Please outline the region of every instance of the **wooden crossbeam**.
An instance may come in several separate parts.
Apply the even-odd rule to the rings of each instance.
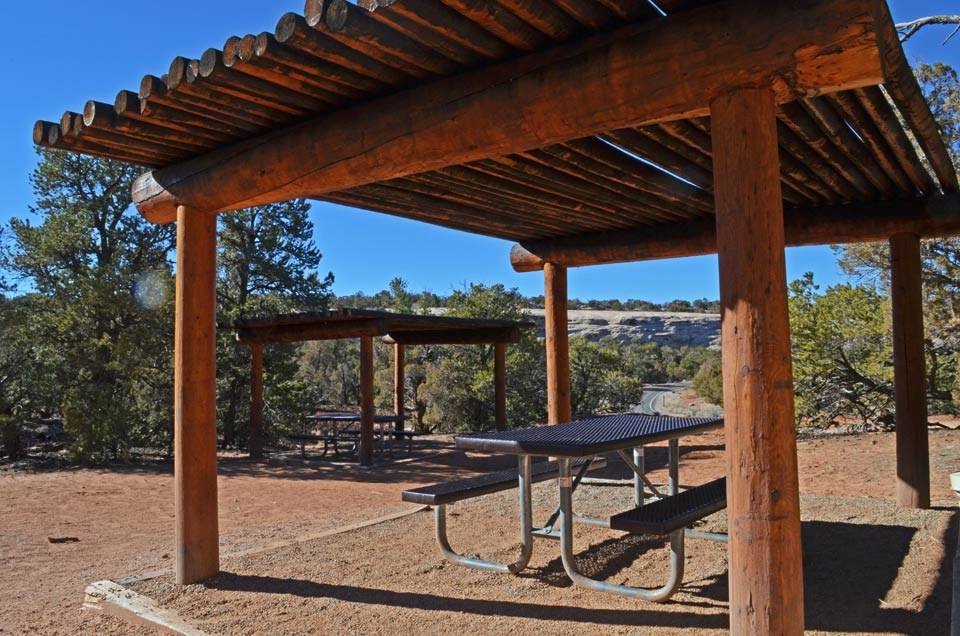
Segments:
[[[712,3],[671,17],[639,22],[614,31],[424,85],[227,146],[187,161],[145,174],[135,184],[132,196],[140,212],[153,222],[172,222],[178,203],[210,214],[321,194],[543,146],[616,129],[707,114],[710,101],[733,87],[748,85],[772,85],[778,102],[882,82],[880,23],[890,18],[882,10],[884,0],[808,0],[788,3],[744,0]]]
[[[789,210],[783,214],[787,246],[815,245],[886,241],[895,234],[910,233],[925,238],[960,236],[960,195],[952,193],[913,199]],[[540,271],[547,261],[571,267],[683,257],[717,253],[715,223],[711,220],[661,226],[655,230],[645,229],[587,234],[567,238],[530,242],[514,246],[511,252],[511,262],[515,271]]]
[[[237,340],[245,344],[260,343],[299,342],[303,341],[340,339],[381,336],[387,333],[387,321],[379,318],[371,318],[349,321],[332,321],[324,323],[280,325],[261,327],[242,327],[238,329]]]
[[[413,345],[471,344],[516,343],[520,338],[520,327],[492,327],[490,328],[447,329],[410,331],[400,331],[392,332],[384,338],[384,342],[390,344]]]

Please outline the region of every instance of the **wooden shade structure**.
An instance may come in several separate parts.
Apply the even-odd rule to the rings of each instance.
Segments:
[[[213,424],[212,321],[209,221],[217,213],[299,197],[311,197],[517,242],[512,261],[519,270],[545,270],[551,420],[569,414],[569,373],[566,349],[566,267],[716,252],[721,264],[730,531],[731,627],[736,634],[801,634],[803,623],[797,475],[783,253],[784,245],[892,240],[899,497],[908,506],[929,501],[924,408],[917,238],[960,234],[957,173],[905,58],[885,0],[659,0],[656,6],[643,0],[360,0],[307,0],[304,15],[285,14],[272,33],[233,37],[196,59],[176,58],[163,77],[145,76],[136,91],[120,91],[114,104],[91,102],[53,122],[37,122],[33,136],[37,144],[152,166],[135,184],[133,198],[144,217],[163,224],[178,219],[177,441],[178,473],[178,513],[192,516],[181,525],[208,531],[185,534],[178,579],[187,583],[217,570],[216,510],[205,505],[215,488],[210,430]],[[381,319],[370,316],[362,325],[366,339],[383,334]]]
[[[532,328],[534,323],[499,320],[474,319],[428,315],[415,315],[363,309],[337,309],[323,312],[305,312],[242,320],[221,327],[237,331],[237,341],[249,346],[251,350],[251,457],[260,458],[263,448],[263,346],[272,343],[359,338],[361,343],[361,376],[360,380],[361,408],[361,437],[358,454],[362,464],[371,465],[373,458],[373,432],[374,418],[373,385],[373,338],[377,337],[394,346],[394,407],[396,416],[404,415],[403,399],[405,346],[439,344],[493,345],[495,358],[495,426],[498,431],[506,426],[506,369],[504,361],[506,345],[520,341],[521,329]]]

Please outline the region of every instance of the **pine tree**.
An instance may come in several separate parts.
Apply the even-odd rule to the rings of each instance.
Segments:
[[[231,323],[241,318],[260,317],[295,311],[310,311],[326,308],[331,297],[332,273],[321,279],[317,271],[322,257],[313,240],[313,225],[308,218],[309,204],[302,199],[258,207],[220,216],[218,252],[218,318],[221,323]],[[218,340],[218,419],[225,446],[245,446],[249,427],[249,381],[250,353],[248,348],[237,344],[230,333],[222,332]],[[300,344],[273,344],[264,348],[265,426],[267,431],[293,427],[298,419],[312,406],[305,383],[296,377]]]

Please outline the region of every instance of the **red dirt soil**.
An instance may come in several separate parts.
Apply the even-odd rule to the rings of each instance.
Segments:
[[[80,612],[84,586],[95,580],[120,578],[170,568],[173,533],[172,467],[161,465],[21,473],[8,471],[0,474],[0,563],[7,574],[0,586],[0,634],[127,634],[150,633],[110,618]],[[282,542],[404,509],[398,493],[412,486],[513,464],[459,453],[439,453],[414,462],[398,463],[371,470],[325,464],[273,466],[232,459],[222,461],[219,483],[222,552],[226,554]],[[894,434],[870,433],[852,436],[831,435],[802,439],[799,444],[801,490],[815,506],[825,507],[819,496],[891,499],[894,492]],[[957,497],[949,490],[948,473],[960,470],[960,431],[931,429],[932,498],[948,518]],[[700,483],[723,473],[722,433],[713,433],[689,439],[683,454],[681,476],[683,483]],[[665,449],[651,448],[648,455],[653,481],[663,480]],[[943,561],[954,547],[935,537],[928,559]],[[439,557],[434,549],[429,555],[413,554],[409,558],[427,559],[423,567],[434,568]],[[50,537],[77,537],[78,542],[50,544]],[[936,568],[925,567],[912,576],[933,578]],[[415,515],[416,523],[429,525],[429,515]],[[457,568],[458,576],[474,578],[474,573]],[[485,528],[473,530],[482,538]],[[722,548],[714,555],[722,562]],[[883,551],[883,544],[868,548]]]

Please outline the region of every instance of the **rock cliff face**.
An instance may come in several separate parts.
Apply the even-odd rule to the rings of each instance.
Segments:
[[[632,341],[649,342],[675,347],[690,346],[719,348],[720,342],[720,315],[679,312],[649,312],[582,310],[569,310],[569,332],[571,336],[579,336],[591,341],[596,341],[610,337],[622,342]],[[527,311],[531,320],[537,324],[540,336],[544,334],[544,310],[532,309]]]

